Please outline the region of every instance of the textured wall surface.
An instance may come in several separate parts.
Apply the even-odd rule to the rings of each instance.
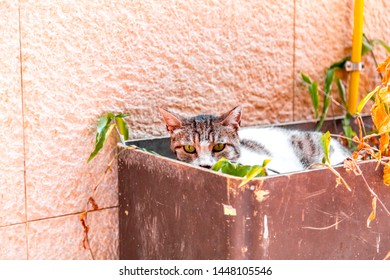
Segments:
[[[294,120],[309,119],[313,119],[313,111],[306,84],[302,83],[301,78],[301,72],[309,75],[313,80],[318,81],[320,88],[323,88],[325,73],[325,69],[335,62],[346,56],[350,50],[352,34],[353,10],[353,1],[321,0],[323,1],[296,1],[295,41],[295,75],[294,79],[295,83],[294,92]]]
[[[244,105],[243,125],[257,125],[269,123],[286,122],[313,118],[308,91],[299,78],[302,72],[319,81],[323,79],[325,68],[350,52],[353,16],[353,1],[253,0],[246,1],[232,0],[195,0],[61,1],[5,0],[0,3],[0,29],[0,119],[2,124],[0,134],[0,259],[91,259],[91,254],[82,248],[83,230],[78,217],[85,208],[89,195],[109,160],[113,157],[116,139],[112,138],[99,156],[87,165],[86,160],[93,147],[95,128],[99,116],[108,111],[130,113],[128,120],[134,138],[165,135],[166,131],[157,108],[163,107],[182,114],[224,112],[240,103]],[[90,213],[91,243],[96,259],[118,259],[117,179],[115,164],[113,172],[100,187],[95,198],[100,210]],[[386,1],[365,0],[365,32],[371,37],[390,41],[390,5]],[[363,74],[361,93],[371,90],[378,81],[372,57],[365,57],[367,69]],[[376,47],[379,62],[387,55],[380,47]],[[335,108],[335,114],[341,114],[342,110]]]
[[[0,227],[0,259],[6,259],[23,260],[27,259],[26,233],[26,224],[19,224],[17,225],[11,225]]]
[[[83,229],[80,225],[79,220],[79,215],[71,215],[67,216],[29,222],[27,229],[29,234],[28,253],[29,259],[92,259],[89,250],[85,250],[80,244],[80,237],[83,238]],[[117,259],[118,241],[116,225],[118,224],[118,218],[117,209],[112,208],[90,213],[88,219],[91,231],[89,235],[90,243],[95,259]]]
[[[380,1],[380,5],[377,1],[371,0],[369,1],[365,1],[365,8],[364,33],[371,39],[383,39],[388,45],[390,42],[390,16],[389,18],[390,5],[390,1]],[[375,86],[380,84],[381,80],[377,73],[374,61],[370,55],[366,55],[363,60],[366,66],[365,70],[362,75],[360,93],[364,94],[373,90]],[[375,45],[374,50],[376,59],[378,63],[382,62],[389,54],[381,45]]]
[[[307,92],[306,85],[302,82],[300,77],[301,73],[307,74],[314,80],[319,81],[319,87],[323,89],[326,68],[335,62],[340,60],[351,53],[351,43],[353,24],[353,1],[321,0],[323,1],[296,1],[295,40],[295,74],[294,79],[295,83],[294,90],[294,120],[313,119],[313,113],[311,102]],[[369,39],[380,39],[389,42],[390,34],[390,30],[387,28],[390,24],[390,18],[386,15],[390,10],[390,5],[384,1],[370,1],[365,1],[364,32]],[[362,58],[366,68],[361,74],[360,92],[360,96],[364,96],[368,92],[374,89],[376,85],[380,84],[380,78],[376,71],[376,67],[373,58],[368,54]],[[374,49],[376,58],[379,63],[386,58],[388,54],[383,47],[376,45]],[[329,114],[341,115],[344,113],[343,109],[334,104],[330,107]],[[342,79],[347,89],[349,84],[348,76],[343,73],[339,73],[339,77]],[[333,96],[339,101],[337,89],[333,86]]]
[[[19,25],[18,6],[16,1],[7,1],[0,4],[0,25],[1,29],[0,44],[0,53],[1,55],[0,64],[0,146],[1,150],[0,155],[0,207],[1,211],[0,220],[0,226],[8,225],[25,221],[24,169],[23,132],[23,121],[21,87],[20,55],[19,38]]]

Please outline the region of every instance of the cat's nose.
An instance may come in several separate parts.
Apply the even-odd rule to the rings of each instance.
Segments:
[[[200,165],[200,167],[207,168],[207,169],[211,169],[213,167],[210,165]]]

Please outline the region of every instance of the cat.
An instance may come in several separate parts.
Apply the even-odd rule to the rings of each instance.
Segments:
[[[272,159],[267,166],[268,174],[285,173],[305,170],[313,164],[322,162],[324,152],[321,146],[321,132],[292,130],[274,127],[255,128],[257,127],[241,127],[242,106],[240,105],[221,115],[209,115],[203,114],[191,117],[182,117],[160,108],[160,111],[170,134],[170,147],[177,159],[201,167],[210,168],[222,157],[234,162],[244,165],[261,165],[265,159]],[[335,139],[331,139],[330,150],[330,163],[335,164],[342,163],[351,153]]]

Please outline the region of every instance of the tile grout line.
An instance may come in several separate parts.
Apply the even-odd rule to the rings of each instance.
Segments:
[[[83,211],[79,212],[75,212],[71,213],[63,214],[56,216],[47,217],[35,219],[24,222],[17,223],[5,225],[0,226],[0,228],[2,228],[19,225],[27,224],[32,222],[36,222],[53,219],[66,217],[74,215],[79,215],[86,211]],[[103,210],[107,210],[112,209],[119,208],[119,205],[114,205],[116,206],[112,206],[96,209],[98,210],[90,210],[87,212],[91,213],[96,212]]]
[[[295,94],[296,82],[295,78],[296,58],[296,0],[294,0],[293,19],[293,58],[292,77],[293,81],[292,86],[292,120],[294,123],[295,119]]]
[[[26,173],[26,152],[25,129],[25,108],[24,99],[23,76],[23,64],[22,41],[22,37],[21,30],[22,32],[21,23],[21,5],[20,0],[18,1],[19,33],[19,43],[20,65],[20,82],[22,113],[22,133],[23,141],[24,173],[24,184],[25,206],[25,228],[26,250],[26,259],[28,260],[29,255],[28,248],[28,238],[27,209],[27,196]]]

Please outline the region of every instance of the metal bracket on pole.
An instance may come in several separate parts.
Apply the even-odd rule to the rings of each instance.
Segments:
[[[353,71],[363,71],[365,66],[364,66],[363,62],[355,63],[350,61],[346,61],[345,66],[346,71],[350,72]]]

